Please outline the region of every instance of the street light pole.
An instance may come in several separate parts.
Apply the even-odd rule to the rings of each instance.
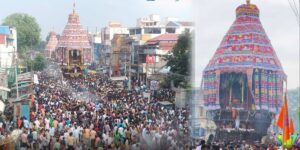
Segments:
[[[131,90],[131,73],[132,59],[133,43],[132,39],[131,38],[130,41],[130,57],[129,70],[129,90]]]
[[[16,99],[19,99],[19,95],[18,82],[18,76],[17,78],[18,74],[17,71],[18,61],[16,49],[14,46],[14,50],[15,64],[15,71],[16,77],[15,75],[16,85]]]

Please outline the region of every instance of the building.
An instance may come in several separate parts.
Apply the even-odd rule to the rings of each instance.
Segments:
[[[141,45],[145,43],[147,41],[160,35],[165,33],[165,27],[161,22],[160,16],[158,15],[150,15],[147,17],[138,18],[137,21],[136,27],[130,28],[129,29],[129,33],[132,38],[136,41],[137,41],[139,45]]]
[[[57,35],[56,33],[52,31],[52,32],[49,33],[49,39],[47,44],[45,48],[44,55],[47,58],[55,58],[55,50],[58,43]]]
[[[148,27],[157,27],[161,26],[161,20],[160,15],[152,14],[146,17],[142,17],[137,19],[137,21],[136,26],[139,27],[143,28]]]
[[[129,28],[129,32],[130,36],[135,42],[132,43],[133,50],[132,73],[136,79],[144,81],[148,80],[147,79],[147,75],[160,73],[164,72],[164,73],[168,72],[168,68],[163,68],[166,63],[162,58],[164,54],[165,55],[170,51],[177,42],[178,34],[180,34],[184,31],[188,31],[192,32],[194,29],[192,22],[181,21],[177,18],[171,17],[167,17],[163,19],[158,15],[149,15],[149,16],[137,19],[137,23],[136,27]]]
[[[112,51],[111,60],[110,64],[112,69],[113,67],[113,76],[124,76],[128,75],[129,67],[131,60],[131,48],[129,42],[130,38],[128,34],[115,34],[113,39],[112,40]]]
[[[247,3],[237,7],[236,12],[236,19],[223,39],[220,45],[206,67],[203,72],[203,93],[205,109],[213,116],[212,119],[216,124],[218,129],[215,137],[221,140],[225,137],[229,140],[235,139],[244,140],[259,141],[262,136],[266,135],[272,120],[276,119],[275,117],[281,107],[283,99],[283,87],[286,77],[280,62],[262,25],[259,16],[260,15],[258,7],[247,0]],[[233,131],[229,134],[227,128],[241,128],[238,132]],[[245,129],[252,132],[247,133]]]
[[[92,64],[92,47],[90,43],[90,38],[86,30],[85,31],[80,23],[79,16],[74,9],[72,13],[69,16],[67,24],[64,29],[58,42],[58,44],[56,50],[56,61],[66,68],[70,71],[76,73],[77,73],[77,71],[81,70],[88,65]]]
[[[10,90],[8,88],[8,84],[7,73],[6,69],[2,68],[0,68],[0,100],[7,100],[8,98],[8,93]]]
[[[190,32],[194,31],[194,24],[192,22],[182,21],[169,21],[166,25],[166,33],[182,34],[185,31]]]
[[[15,56],[14,54],[17,50],[17,32],[15,28],[7,26],[0,26],[0,68],[11,68],[14,64],[13,65],[14,56]]]
[[[185,21],[181,21],[180,22],[178,18],[171,17],[167,17],[162,21],[159,15],[153,15],[153,14],[146,17],[145,17],[137,19],[137,23],[136,27],[130,28],[129,29],[129,33],[131,37],[137,41],[139,42],[137,43],[141,45],[143,44],[147,41],[158,36],[162,34],[168,33],[179,34],[183,33],[183,31],[188,31],[192,32],[194,29],[194,24],[191,22]]]
[[[103,28],[101,32],[102,44],[104,45],[111,46],[111,41],[114,37],[115,34],[129,34],[129,32],[128,28],[124,27],[122,27],[122,24],[118,22],[112,21],[110,22],[109,22],[107,27]]]
[[[142,53],[140,53],[139,58],[140,58],[140,62],[145,63],[146,63],[146,74],[149,75],[153,74],[160,73],[160,69],[161,71],[165,66],[167,62],[164,60],[164,56],[168,55],[172,50],[174,45],[176,44],[179,36],[178,34],[162,34],[150,40],[149,40],[144,44],[144,48]]]
[[[97,64],[103,64],[102,59],[103,61],[103,55],[102,48],[103,50],[102,46],[103,47],[101,35],[98,33],[94,34],[92,36],[92,46],[94,50],[93,50],[94,52],[93,57],[93,61]]]

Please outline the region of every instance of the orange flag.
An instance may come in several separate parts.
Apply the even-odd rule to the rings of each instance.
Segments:
[[[282,129],[284,128],[284,122],[283,124],[284,120],[284,108],[285,110],[284,106],[286,105],[282,105],[279,115],[277,121],[277,126]]]
[[[293,134],[294,132],[294,126],[293,121],[294,120],[290,119],[289,126],[290,134]]]
[[[290,139],[289,120],[288,112],[288,108],[287,97],[285,93],[284,106],[284,110],[283,125],[283,141],[288,141],[288,139]]]

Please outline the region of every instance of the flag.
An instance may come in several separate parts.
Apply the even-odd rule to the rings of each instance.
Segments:
[[[294,126],[292,118],[291,120],[290,118],[289,127],[290,134],[293,134],[294,132]]]
[[[284,113],[285,105],[282,105],[279,115],[277,121],[277,126],[282,129],[284,128],[284,122],[283,124],[284,120]]]
[[[284,102],[284,103],[282,107],[281,108],[277,121],[277,126],[283,130],[283,140],[284,142],[289,140],[290,139],[290,135],[291,131],[295,130],[294,129],[290,127],[293,127],[293,125],[289,125],[288,107],[287,99],[287,95],[285,93]]]
[[[287,96],[285,93],[284,105],[284,109],[283,124],[284,122],[283,127],[283,141],[288,141],[290,138],[289,122],[288,109]]]

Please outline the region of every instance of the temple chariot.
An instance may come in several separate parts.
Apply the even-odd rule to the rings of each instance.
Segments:
[[[68,75],[69,76],[74,77],[82,75],[83,71],[87,66],[91,64],[92,60],[92,50],[87,31],[83,29],[82,25],[80,23],[79,17],[75,10],[75,8],[72,13],[69,16],[67,24],[64,29],[58,42],[58,44],[56,48],[56,62],[60,64],[64,73],[64,75]]]
[[[236,19],[223,39],[220,45],[206,67],[203,72],[203,78],[202,85],[204,100],[204,105],[209,117],[214,121],[217,126],[216,135],[216,139],[225,140],[246,140],[253,141],[260,140],[262,136],[266,135],[269,127],[281,107],[283,99],[283,87],[286,80],[286,76],[283,70],[280,62],[260,21],[259,15],[260,15],[258,7],[247,0],[247,3],[241,5],[236,8]]]

